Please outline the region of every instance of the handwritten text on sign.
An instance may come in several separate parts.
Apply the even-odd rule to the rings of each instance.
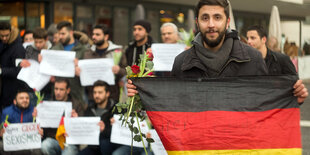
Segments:
[[[35,123],[17,123],[15,124],[10,124],[6,129],[5,127],[5,132],[3,136],[3,140],[4,150],[7,151],[14,151],[32,149],[41,148],[41,137],[39,133],[38,132],[38,125]]]

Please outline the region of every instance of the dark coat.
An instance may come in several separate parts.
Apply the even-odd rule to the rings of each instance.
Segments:
[[[265,60],[266,64],[268,69],[269,75],[284,75],[282,74],[291,75],[297,75],[297,73],[294,65],[288,56],[283,54],[279,52],[274,52],[269,49],[267,49],[267,54]]]
[[[149,47],[150,48],[153,42],[153,39],[149,36],[148,35],[148,39],[146,43],[147,44],[145,44],[141,46],[137,47],[136,42],[133,42],[129,43],[129,45],[125,52],[127,65],[130,66],[134,65],[132,64],[137,64],[137,66],[140,58],[140,56],[139,55],[143,53],[143,49],[144,50],[146,51]],[[133,59],[135,59],[135,60],[133,63]],[[136,50],[136,54],[135,52]],[[135,58],[134,57],[135,54]]]
[[[17,29],[12,28],[10,36],[9,43],[7,44],[3,44],[2,50],[0,52],[0,66],[2,70],[1,77],[2,82],[1,93],[0,102],[3,108],[4,107],[10,105],[13,101],[18,89],[25,86],[25,83],[24,83],[19,80],[17,80],[17,76],[21,68],[20,67],[16,67],[16,59],[19,58],[24,58],[25,56],[25,50],[22,44],[22,40],[19,36],[18,31]]]
[[[242,76],[263,75],[267,75],[267,69],[263,59],[261,53],[253,48],[243,43],[238,39],[238,35],[233,33],[237,33],[232,31],[232,34],[226,34],[226,37],[230,37],[234,38],[232,50],[228,59],[228,60],[221,70],[217,77],[231,77]],[[174,63],[172,71],[172,75],[177,77],[184,78],[207,78],[209,77],[208,73],[208,69],[201,63],[201,61],[196,54],[195,49],[196,51],[199,47],[201,51],[204,47],[201,42],[198,42],[196,38],[193,42],[193,46],[189,49],[183,52],[176,57]]]
[[[114,116],[113,115],[112,111],[115,104],[114,100],[110,99],[109,99],[108,103],[105,109],[107,110],[100,116],[102,121],[104,122],[105,126],[104,130],[100,133],[100,139],[105,138],[110,138],[111,134],[111,130],[112,128],[110,119]],[[84,116],[88,116],[90,117],[97,116],[96,112],[97,106],[96,104],[92,103],[91,103],[86,110],[84,114]]]

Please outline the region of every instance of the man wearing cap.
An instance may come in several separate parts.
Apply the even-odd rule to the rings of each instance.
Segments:
[[[141,54],[149,48],[150,48],[153,41],[149,34],[151,30],[151,26],[150,23],[144,20],[139,20],[135,22],[133,26],[133,31],[134,41],[129,43],[129,47],[126,49],[126,53],[127,65],[133,66],[131,65],[135,64],[138,64],[139,60],[139,55]]]

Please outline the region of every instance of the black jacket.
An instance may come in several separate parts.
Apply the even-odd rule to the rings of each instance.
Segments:
[[[14,28],[12,28],[9,41],[8,44],[2,44],[2,48],[0,52],[0,66],[2,71],[1,76],[2,82],[1,93],[0,102],[3,108],[4,107],[9,105],[14,102],[13,101],[18,89],[22,87],[24,88],[25,87],[25,83],[17,79],[17,76],[21,68],[20,67],[16,67],[16,59],[19,58],[24,58],[25,56],[25,50],[22,44],[21,38],[19,37],[18,30]]]
[[[128,66],[132,66],[133,64],[137,64],[137,66],[140,58],[139,55],[143,53],[143,49],[144,50],[146,51],[149,47],[150,48],[153,42],[153,40],[149,35],[148,38],[147,43],[141,46],[137,47],[136,42],[133,42],[129,43],[129,45],[125,52],[127,63]],[[134,56],[135,54],[135,58]]]
[[[288,56],[283,54],[279,52],[274,52],[269,49],[267,49],[267,54],[265,60],[266,64],[268,69],[269,75],[284,75],[282,74],[289,75],[297,75],[297,73],[294,65]]]
[[[107,110],[100,116],[102,121],[104,122],[105,126],[104,130],[100,133],[100,139],[105,138],[110,138],[111,134],[111,130],[112,128],[110,120],[113,116],[113,115],[112,111],[115,104],[114,100],[110,99],[109,99],[108,103],[105,109]],[[93,117],[94,116],[99,116],[96,113],[97,105],[93,103],[90,103],[90,104],[86,110],[84,114],[85,117],[89,116]]]
[[[233,44],[232,50],[228,60],[219,73],[218,77],[231,77],[242,76],[263,75],[267,75],[267,69],[263,59],[261,53],[253,48],[241,42],[238,38],[237,32],[233,31],[226,35],[226,38],[230,37],[234,39]],[[196,48],[204,48],[202,42],[198,42],[197,35],[194,41],[193,40],[193,45],[190,49],[183,52],[176,57],[174,63],[172,71],[172,75],[177,77],[184,78],[207,78],[209,77],[208,73],[208,69],[203,65],[198,57],[195,52]]]

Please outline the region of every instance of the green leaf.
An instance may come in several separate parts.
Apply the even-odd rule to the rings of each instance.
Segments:
[[[132,75],[133,73],[130,66],[127,66],[126,69],[127,75]]]
[[[139,133],[139,131],[137,127],[134,127],[133,130],[134,133],[137,134]]]
[[[118,114],[119,113],[123,112],[122,111],[122,107],[117,107]]]
[[[146,141],[149,143],[154,143],[155,142],[154,139],[150,138],[146,138]]]
[[[141,142],[142,141],[140,135],[135,135],[133,139],[138,142]]]
[[[146,64],[147,69],[149,70],[153,69],[154,65],[155,64],[151,61],[147,61]]]

